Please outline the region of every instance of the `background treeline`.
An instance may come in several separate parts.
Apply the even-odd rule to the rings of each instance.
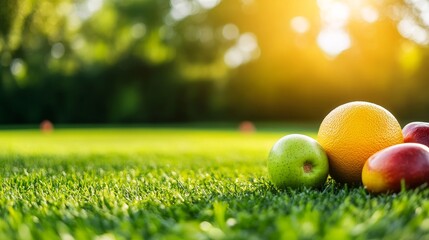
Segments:
[[[319,45],[317,40],[324,23],[320,16],[321,1],[308,0],[296,1],[274,0],[170,0],[96,0],[80,1],[58,0],[8,0],[0,2],[0,124],[37,123],[46,118],[58,123],[108,123],[208,121],[243,120],[320,120],[329,110],[342,103],[353,100],[367,100],[383,105],[401,119],[429,120],[429,33],[428,13],[418,4],[426,1],[380,1],[369,5],[377,18],[373,21],[363,21],[356,12],[368,6],[352,6],[354,1],[345,1],[350,7],[346,28],[351,40],[351,47],[335,56],[328,56]],[[291,21],[297,16],[305,17],[307,25],[298,25],[298,31],[291,26]]]

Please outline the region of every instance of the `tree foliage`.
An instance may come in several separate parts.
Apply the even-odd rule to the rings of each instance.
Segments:
[[[53,0],[6,0],[0,8],[0,123],[29,123],[48,118],[56,122],[144,122],[251,119],[259,120],[310,119],[319,118],[336,105],[351,100],[366,100],[382,104],[403,118],[429,118],[429,98],[425,92],[428,86],[425,71],[428,61],[426,43],[420,36],[428,36],[425,13],[417,2],[382,1],[368,6],[352,6],[352,1],[345,1],[350,8],[348,19],[344,28],[351,40],[351,47],[334,56],[325,53],[320,45],[320,34],[325,23],[321,17],[323,1],[290,1],[235,0],[221,1],[212,0],[130,1],[106,0]],[[296,15],[305,18],[310,28],[303,33],[294,30],[291,24]],[[365,21],[364,11],[370,17],[377,13],[375,21]],[[411,28],[420,29],[419,33],[406,30]]]

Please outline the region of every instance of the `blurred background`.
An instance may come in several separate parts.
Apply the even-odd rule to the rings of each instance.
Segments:
[[[45,118],[57,123],[143,123],[250,120],[255,121],[320,121],[333,108],[348,101],[367,100],[384,106],[400,119],[429,121],[429,0],[341,0],[134,0],[3,0],[0,4],[0,124],[40,123]]]

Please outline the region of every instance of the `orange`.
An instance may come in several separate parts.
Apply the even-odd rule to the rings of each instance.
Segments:
[[[328,114],[321,123],[318,133],[317,140],[325,150],[329,159],[330,176],[338,182],[352,184],[362,184],[361,179],[362,169],[367,159],[376,152],[390,146],[404,142],[401,127],[395,117],[386,109],[378,105],[367,102],[357,101],[347,103],[337,107]]]

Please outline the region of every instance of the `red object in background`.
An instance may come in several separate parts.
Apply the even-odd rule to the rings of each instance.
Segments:
[[[242,121],[239,125],[239,131],[245,133],[252,133],[256,131],[255,125],[250,121]]]
[[[53,131],[54,127],[51,121],[47,120],[43,120],[40,125],[40,130],[44,133],[49,133]]]

